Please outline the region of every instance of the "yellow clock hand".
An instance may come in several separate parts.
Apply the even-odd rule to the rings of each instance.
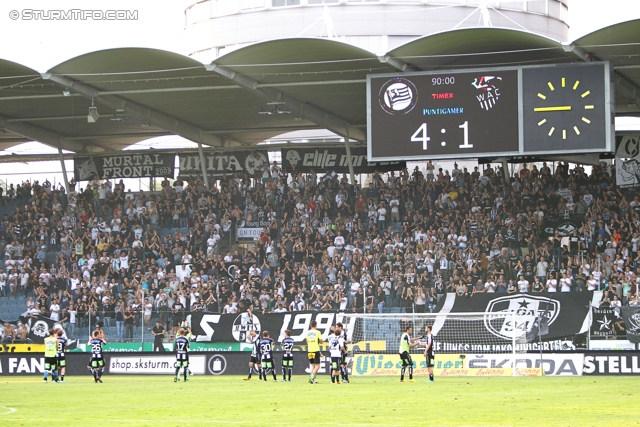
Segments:
[[[570,106],[553,106],[551,107],[542,107],[534,108],[535,113],[536,112],[544,112],[563,111],[569,111],[573,108]]]

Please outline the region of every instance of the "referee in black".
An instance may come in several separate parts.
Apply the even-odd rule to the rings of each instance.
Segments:
[[[165,347],[164,349],[163,343],[165,332],[165,327],[161,324],[160,320],[157,320],[155,325],[152,329],[152,333],[154,336],[154,342],[153,351],[166,352]]]

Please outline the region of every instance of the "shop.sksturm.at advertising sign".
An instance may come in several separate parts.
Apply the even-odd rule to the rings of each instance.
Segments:
[[[139,356],[112,356],[109,361],[108,366],[108,372],[115,374],[175,374],[176,362],[175,355],[166,356],[143,355]],[[205,374],[205,356],[195,356],[191,355],[189,359],[189,368],[193,374]]]

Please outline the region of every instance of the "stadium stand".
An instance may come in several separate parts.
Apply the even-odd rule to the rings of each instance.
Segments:
[[[605,289],[603,305],[637,304],[640,198],[633,189],[616,189],[609,165],[594,166],[590,175],[579,165],[557,164],[554,172],[544,163],[540,169],[523,165],[507,184],[501,168],[437,170],[429,161],[424,174],[419,170],[373,174],[365,188],[350,184],[345,176],[305,174],[283,170],[274,163],[266,180],[224,175],[207,190],[199,179],[164,181],[159,192],[132,192],[122,184],[96,180],[80,185],[72,181],[70,193],[37,181],[4,189],[0,205],[0,249],[4,254],[0,276],[0,319],[11,320],[37,313],[62,321],[70,337],[84,337],[95,322],[100,322],[114,340],[153,339],[148,329],[157,318],[170,330],[191,311],[234,313],[251,307],[256,311],[339,310],[394,313],[435,311],[438,299],[450,291],[469,298],[480,292],[576,292]],[[235,224],[246,219],[260,219],[269,222],[252,250],[246,251],[235,242]]]

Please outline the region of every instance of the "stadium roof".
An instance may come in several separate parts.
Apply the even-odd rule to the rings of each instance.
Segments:
[[[366,74],[453,69],[490,66],[546,64],[604,60],[613,62],[616,72],[616,111],[618,115],[640,115],[640,59],[637,54],[640,37],[640,19],[604,28],[566,45],[525,31],[495,28],[460,29],[422,37],[379,56],[345,43],[327,39],[297,38],[261,42],[231,52],[206,65],[179,54],[152,49],[122,48],[93,52],[68,60],[43,73],[9,61],[0,60],[0,130],[0,149],[4,150],[20,143],[35,140],[50,146],[82,154],[116,151],[155,136],[176,135],[211,146],[222,147],[250,146],[286,132],[308,129],[327,129],[360,142],[366,139]],[[93,102],[99,113],[96,123],[88,123],[87,114]]]

